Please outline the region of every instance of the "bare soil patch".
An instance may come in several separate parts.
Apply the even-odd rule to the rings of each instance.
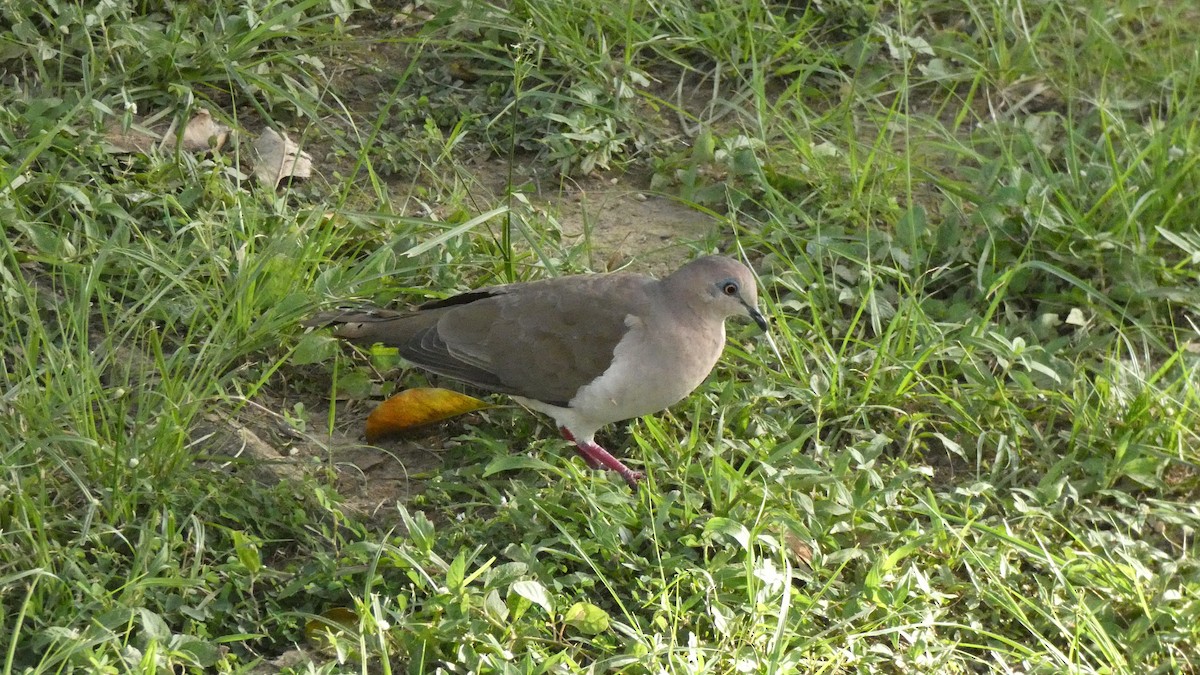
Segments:
[[[584,244],[590,255],[590,267],[597,271],[609,271],[623,267],[662,276],[695,256],[693,246],[704,241],[717,240],[724,234],[721,221],[668,197],[656,195],[648,191],[649,177],[635,174],[586,176],[549,185],[532,176],[532,165],[517,171],[532,189],[526,192],[531,202],[559,225],[566,245]],[[496,159],[476,163],[473,176],[481,191],[482,203],[491,203],[502,195],[508,183],[510,172],[508,160]]]

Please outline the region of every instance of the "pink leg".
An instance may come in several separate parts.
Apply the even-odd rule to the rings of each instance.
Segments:
[[[584,460],[589,467],[594,470],[598,470],[606,468],[604,464],[593,455],[590,450],[576,443],[574,447],[576,451]]]
[[[560,427],[559,429],[564,438],[573,444],[577,453],[581,456],[591,469],[596,470],[605,468],[605,465],[589,450],[591,449],[580,445],[571,432],[564,427]]]
[[[594,442],[584,443],[579,442],[568,429],[560,426],[560,431],[567,440],[575,444],[577,450],[591,468],[596,469],[605,467],[618,473],[632,489],[637,489],[637,482],[643,478],[643,473],[633,471],[603,448]]]

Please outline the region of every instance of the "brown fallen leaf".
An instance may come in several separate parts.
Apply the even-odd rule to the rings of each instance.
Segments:
[[[418,8],[414,2],[408,2],[395,12],[390,20],[390,24],[392,29],[416,28],[435,17],[434,13],[422,8]]]
[[[786,527],[783,532],[783,540],[794,562],[804,567],[812,569],[813,549],[797,535]]]
[[[127,131],[117,123],[109,124],[104,135],[108,151],[117,154],[148,154],[156,148],[164,152],[172,152],[176,143],[183,152],[205,152],[219,150],[229,138],[231,132],[230,128],[216,121],[208,109],[198,109],[187,123],[181,136],[176,133],[177,125],[174,121],[164,128],[162,124],[152,124],[148,119],[136,120]]]
[[[301,150],[298,145],[286,135],[267,127],[253,143],[255,159],[254,175],[261,184],[275,188],[286,177],[307,178],[312,175],[312,156]]]
[[[383,402],[371,412],[366,422],[366,437],[368,442],[374,442],[385,437],[421,426],[437,422],[490,406],[485,402],[470,396],[449,390],[437,388],[416,388],[403,391]]]
[[[149,154],[163,138],[160,134],[134,126],[126,130],[121,128],[118,124],[114,123],[107,126],[104,137],[105,141],[105,151],[113,154],[122,155],[137,153],[142,154]]]
[[[212,150],[219,150],[224,144],[228,137],[230,129],[216,121],[208,110],[202,108],[189,120],[184,130],[181,141],[181,149],[187,152],[196,152]],[[168,135],[168,139],[174,135]]]

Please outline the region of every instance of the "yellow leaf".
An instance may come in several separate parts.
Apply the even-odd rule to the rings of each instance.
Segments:
[[[356,633],[359,624],[358,615],[354,610],[344,607],[336,607],[324,612],[318,617],[307,621],[305,627],[305,636],[310,645],[324,652],[332,651],[339,637],[344,638],[350,638]]]
[[[483,408],[488,407],[487,403],[473,397],[453,391],[437,388],[417,388],[403,391],[380,404],[369,416],[366,423],[366,439],[371,443],[393,434],[440,421]]]

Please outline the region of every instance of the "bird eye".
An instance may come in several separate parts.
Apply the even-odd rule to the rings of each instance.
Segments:
[[[724,294],[728,296],[736,296],[740,290],[738,286],[735,282],[729,281],[723,284],[721,289]]]

